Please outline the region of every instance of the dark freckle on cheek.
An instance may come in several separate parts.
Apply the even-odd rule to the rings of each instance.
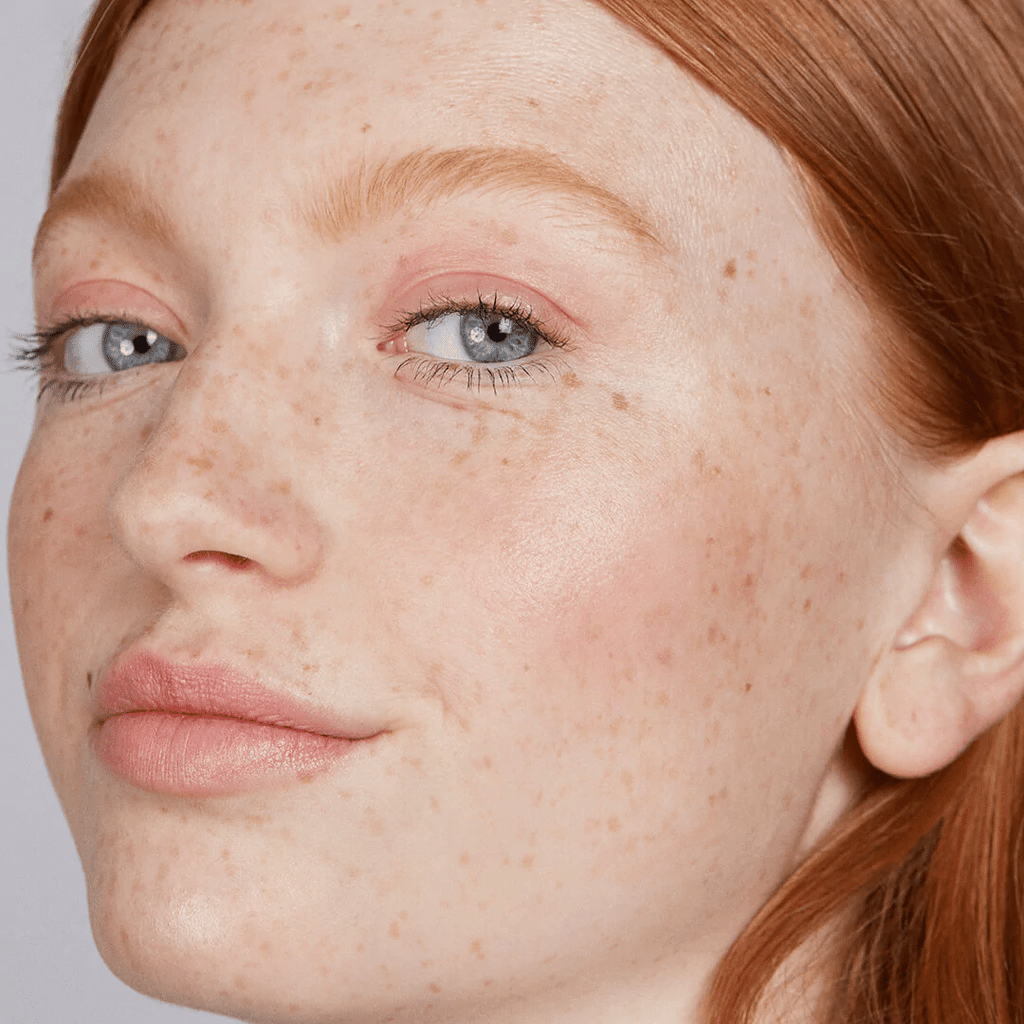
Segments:
[[[48,522],[52,519],[55,511],[51,508],[47,508],[44,512],[42,518],[43,523]]]
[[[734,279],[737,274],[737,262],[734,257],[727,262],[723,272],[723,276],[729,279]]]
[[[563,375],[562,381],[565,386],[571,388],[577,388],[582,387],[582,383],[576,375],[576,374],[570,372]]]
[[[629,402],[623,394],[617,392],[612,395],[612,403],[615,409],[621,411],[626,411],[629,407]]]

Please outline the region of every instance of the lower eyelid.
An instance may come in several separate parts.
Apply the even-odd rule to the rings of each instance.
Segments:
[[[506,388],[550,385],[561,380],[565,370],[560,361],[549,354],[541,358],[531,358],[514,362],[489,364],[445,361],[426,355],[404,353],[404,357],[394,372],[395,378],[426,388],[460,387],[472,393],[498,392]]]

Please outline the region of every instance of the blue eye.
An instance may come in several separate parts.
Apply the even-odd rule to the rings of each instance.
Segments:
[[[176,361],[184,358],[185,352],[177,343],[142,324],[119,321],[87,323],[68,334],[63,347],[64,370],[69,373],[83,375],[105,374],[157,363]]]
[[[535,351],[541,336],[525,319],[503,310],[481,308],[473,311],[452,311],[410,326],[406,331],[406,343],[410,351],[422,352],[440,359],[486,363],[509,362],[525,358]]]

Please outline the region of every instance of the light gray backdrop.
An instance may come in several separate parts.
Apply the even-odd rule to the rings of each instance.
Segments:
[[[227,1018],[173,1007],[138,995],[109,974],[94,948],[89,929],[83,879],[77,857],[37,747],[23,693],[4,585],[0,631],[0,684],[3,688],[3,713],[0,717],[0,831],[3,853],[0,862],[0,1024],[212,1024]],[[0,30],[0,139],[0,347],[6,356],[9,332],[32,329],[28,255],[34,230],[44,206],[51,127],[77,35],[91,0],[0,0],[4,18]],[[7,358],[0,361],[0,482],[4,519],[20,457],[29,432],[33,405],[27,374],[7,371]]]

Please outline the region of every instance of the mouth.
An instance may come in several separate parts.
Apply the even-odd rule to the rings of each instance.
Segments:
[[[342,766],[358,748],[385,731],[362,723],[344,722],[289,695],[272,690],[256,678],[220,664],[175,664],[150,652],[137,651],[120,660],[98,680],[95,693],[98,723],[94,736],[96,754],[109,771],[141,789],[173,796],[224,796],[311,779]]]

